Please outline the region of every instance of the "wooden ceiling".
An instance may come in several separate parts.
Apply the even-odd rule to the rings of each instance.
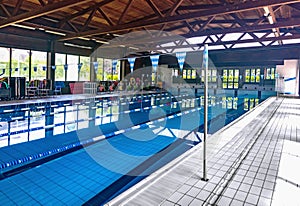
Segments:
[[[199,47],[208,42],[212,45],[222,45],[226,48],[230,48],[229,44],[258,42],[264,46],[269,46],[276,42],[281,45],[283,40],[300,38],[300,0],[183,0],[0,0],[0,34],[11,34],[54,42],[74,44],[84,46],[93,50],[104,43],[108,47],[108,42],[116,38],[124,45],[138,45],[148,46],[149,51],[160,44],[177,40],[178,36],[186,38],[206,36],[202,43],[196,43]],[[168,35],[158,32],[143,40],[134,38],[120,38],[126,34],[138,31],[148,32],[153,30],[167,32]],[[238,38],[224,41],[223,37],[229,33],[241,33],[253,37],[249,39]],[[178,41],[175,46],[183,48],[189,46],[186,40]],[[257,35],[257,31],[263,33],[263,35]],[[268,44],[262,43],[269,40]]]

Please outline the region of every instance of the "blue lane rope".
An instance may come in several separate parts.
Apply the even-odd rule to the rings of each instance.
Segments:
[[[19,159],[10,161],[5,163],[0,164],[0,169],[2,169],[10,167],[28,162],[55,154],[81,146],[83,147],[92,143],[95,143],[103,139],[108,138],[131,131],[142,128],[148,128],[150,124],[154,124],[181,116],[187,114],[194,112],[199,111],[203,108],[197,107],[186,111],[161,118],[138,125],[125,129],[113,132],[106,134],[87,140],[70,144],[69,145],[53,149],[50,150],[46,152],[41,152],[37,154],[35,154],[29,155]],[[168,105],[169,103],[159,105],[159,106],[153,105],[155,106],[146,107],[142,109],[150,109],[164,106],[166,105],[171,106],[173,104],[179,104],[183,102],[184,101],[191,101],[191,99],[187,100],[183,100],[176,102],[172,102],[171,105]],[[209,104],[210,107],[216,105],[220,104],[224,101],[223,100],[210,105]],[[136,112],[135,108],[134,110],[129,110],[123,112]],[[201,100],[201,97],[193,99],[193,101],[197,100]],[[61,124],[55,124],[55,126],[58,125],[56,126],[64,125],[64,123],[59,123]],[[140,109],[140,107],[138,111],[142,110]],[[32,129],[29,130],[33,131]],[[225,101],[228,102],[228,100]],[[102,116],[105,117],[107,116]]]

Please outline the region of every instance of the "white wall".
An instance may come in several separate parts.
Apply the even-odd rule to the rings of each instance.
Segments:
[[[281,83],[280,79],[276,79],[276,84],[280,85],[278,86],[280,87],[283,83],[284,85],[283,86],[284,90],[282,92],[286,93],[284,94],[298,95],[299,83],[299,76],[298,78],[299,72],[299,60],[284,60],[284,65],[277,65],[276,67],[276,71],[279,75],[279,76],[284,78]]]

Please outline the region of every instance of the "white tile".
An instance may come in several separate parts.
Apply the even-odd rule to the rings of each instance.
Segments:
[[[256,186],[251,186],[250,191],[250,193],[255,195],[259,195],[261,191],[261,188]]]
[[[272,198],[273,190],[266,189],[262,189],[261,194],[261,196],[266,198],[271,199]]]
[[[205,190],[201,190],[199,194],[197,195],[197,199],[199,199],[203,201],[205,201],[210,194],[211,193]]]
[[[230,204],[230,206],[243,206],[243,202],[242,202],[238,200],[233,200]]]
[[[236,199],[244,202],[246,200],[247,194],[246,192],[241,191],[237,191],[237,192],[234,197],[234,199]]]
[[[249,192],[251,187],[251,185],[244,183],[242,183],[239,188],[240,191]]]
[[[236,192],[238,191],[230,188],[227,188],[225,191],[224,196],[226,196],[230,198],[233,198],[234,197]]]
[[[224,196],[223,195],[217,203],[217,205],[224,206],[229,206],[231,201],[232,201],[232,199]]]
[[[248,194],[246,200],[246,202],[250,203],[254,205],[256,205],[258,201],[259,196],[251,194]]]
[[[252,184],[255,186],[260,187],[262,187],[264,182],[262,180],[256,179],[255,179]]]
[[[265,197],[260,197],[258,201],[258,204],[256,205],[261,206],[270,206],[271,204],[271,199],[263,198]]]

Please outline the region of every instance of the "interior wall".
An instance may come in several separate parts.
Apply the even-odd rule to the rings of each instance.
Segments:
[[[284,88],[282,92],[289,95],[298,95],[299,91],[298,92],[299,88],[299,60],[284,60],[284,65],[280,65],[276,67],[276,71],[278,72],[279,76],[279,77],[284,78],[281,80],[281,84],[285,84],[283,86]]]

